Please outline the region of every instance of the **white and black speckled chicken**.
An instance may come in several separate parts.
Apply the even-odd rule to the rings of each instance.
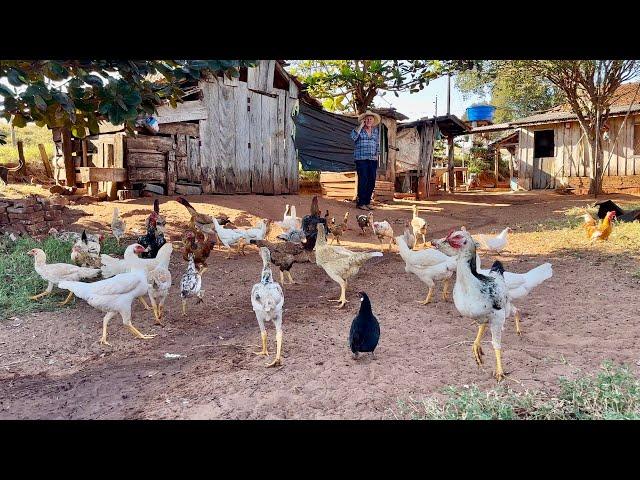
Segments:
[[[367,215],[363,214],[357,216],[356,218],[359,228],[360,226],[361,231],[360,235],[364,235],[366,234],[366,230],[367,228],[371,229],[372,228],[373,220],[373,212],[371,212]]]
[[[188,266],[186,271],[182,277],[180,287],[181,288],[182,310],[183,316],[186,316],[186,299],[195,296],[198,298],[198,303],[202,303],[204,291],[201,288],[202,282],[200,274],[196,268],[194,260],[194,256],[191,252],[189,256]]]
[[[477,271],[476,258],[476,243],[467,231],[456,231],[449,234],[446,240],[448,244],[459,252],[457,259],[456,281],[453,292],[454,303],[460,314],[476,321],[480,326],[472,348],[475,359],[479,366],[483,363],[481,341],[488,326],[491,331],[492,341],[496,357],[496,366],[495,377],[499,381],[505,378],[501,358],[501,336],[505,321],[512,311],[508,289],[504,277],[504,269],[501,262],[496,261],[486,276]]]
[[[254,353],[258,355],[268,355],[267,342],[267,335],[265,327],[265,321],[272,321],[276,329],[276,341],[277,347],[276,356],[273,362],[266,365],[270,367],[281,365],[282,334],[282,318],[284,299],[284,294],[282,288],[278,283],[273,281],[272,272],[270,266],[270,256],[269,249],[265,247],[260,247],[260,252],[263,262],[263,266],[260,282],[254,285],[251,292],[251,303],[257,319],[261,333],[262,350]]]

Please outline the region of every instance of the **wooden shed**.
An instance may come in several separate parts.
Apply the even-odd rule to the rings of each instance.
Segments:
[[[591,164],[589,143],[581,128],[577,118],[565,104],[549,111],[520,119],[501,125],[474,128],[471,133],[484,133],[511,130],[517,131],[517,140],[513,144],[518,174],[517,185],[525,190],[538,189],[572,188],[578,193],[587,193],[590,185]],[[602,188],[606,192],[617,191],[631,193],[640,193],[640,94],[637,102],[631,105],[632,98],[638,87],[637,83],[623,84],[616,93],[617,98],[610,111],[610,116],[605,127],[607,134],[602,146],[604,155]]]
[[[298,162],[294,145],[295,128],[291,117],[298,108],[298,96],[314,103],[302,90],[302,85],[285,71],[283,60],[263,60],[255,67],[241,69],[240,79],[215,76],[204,79],[188,90],[188,94],[175,109],[167,105],[159,107],[157,117],[161,130],[155,135],[139,132],[134,135],[126,134],[121,127],[102,125],[100,135],[89,137],[84,141],[77,139],[63,139],[61,134],[53,134],[57,146],[56,177],[101,191],[106,191],[111,199],[117,190],[139,191],[144,188],[164,194],[281,194],[298,193]]]
[[[430,118],[424,118],[410,122],[398,124],[397,139],[397,151],[395,165],[395,187],[398,192],[409,190],[414,193],[416,200],[437,193],[437,189],[444,174],[448,173],[452,179],[451,185],[455,184],[455,168],[453,164],[453,141],[455,137],[468,132],[468,126],[454,115],[446,115]],[[446,168],[434,168],[434,147],[435,141],[440,138],[447,138],[450,154]]]

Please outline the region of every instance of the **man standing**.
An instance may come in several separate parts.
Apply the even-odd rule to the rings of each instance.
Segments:
[[[373,210],[370,205],[371,199],[375,185],[378,160],[380,137],[378,126],[381,120],[379,115],[368,110],[359,116],[360,125],[351,132],[351,137],[355,143],[354,155],[357,174],[358,178],[357,193],[357,208],[363,210]]]

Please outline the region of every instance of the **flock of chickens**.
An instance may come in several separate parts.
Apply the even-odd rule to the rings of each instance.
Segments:
[[[147,232],[126,248],[122,259],[100,254],[102,236],[69,232],[49,232],[74,243],[71,254],[71,264],[47,264],[45,252],[35,248],[28,253],[35,258],[35,270],[48,283],[47,290],[31,298],[37,299],[50,294],[54,285],[70,291],[63,305],[75,295],[105,314],[100,342],[107,345],[107,326],[110,319],[119,314],[125,326],[138,338],[148,339],[154,336],[141,333],[131,323],[132,304],[137,299],[154,314],[155,323],[162,325],[164,306],[172,281],[169,263],[174,247],[179,248],[187,266],[179,284],[183,316],[188,298],[195,297],[200,303],[203,299],[202,275],[207,268],[207,260],[213,248],[227,248],[228,257],[233,250],[241,256],[246,245],[258,246],[263,263],[259,281],[251,290],[251,303],[260,328],[262,349],[255,354],[269,356],[265,323],[273,322],[276,330],[276,357],[268,366],[276,366],[282,363],[282,316],[284,301],[283,285],[295,283],[290,271],[295,263],[315,262],[341,289],[338,308],[345,306],[348,283],[369,259],[383,256],[382,252],[354,252],[340,245],[340,238],[347,228],[348,211],[340,223],[320,211],[317,197],[313,197],[310,212],[302,218],[297,217],[295,206],[286,205],[282,221],[261,220],[252,228],[237,228],[224,214],[217,217],[198,212],[186,199],[180,197],[176,200],[185,207],[190,215],[189,226],[184,230],[181,241],[167,242],[164,237],[165,218],[160,214],[158,200],[145,223]],[[424,304],[432,303],[436,282],[442,282],[442,300],[452,300],[460,314],[476,321],[480,326],[471,350],[478,365],[483,363],[481,341],[486,330],[490,329],[496,360],[495,378],[499,381],[505,378],[501,358],[501,335],[506,319],[513,315],[517,332],[520,336],[520,312],[515,303],[553,275],[551,263],[544,263],[524,273],[507,272],[498,260],[488,269],[481,269],[480,247],[489,252],[500,252],[507,246],[510,229],[506,228],[495,237],[477,235],[475,239],[464,227],[426,246],[427,222],[418,215],[418,206],[413,205],[413,219],[405,224],[403,235],[395,235],[389,221],[374,221],[372,212],[355,217],[362,236],[370,232],[377,237],[381,245],[388,241],[388,252],[395,245],[408,273],[414,274],[428,289]],[[348,342],[354,355],[375,350],[380,336],[379,322],[373,314],[370,300],[365,292],[359,292],[361,304],[358,316],[353,320]],[[616,215],[611,210],[598,226],[585,218],[585,226],[590,236],[605,239],[611,231],[610,219]],[[125,233],[126,224],[115,208],[110,229],[119,242]],[[273,222],[283,230],[275,243],[265,240]],[[280,269],[280,283],[274,280],[271,264]],[[144,299],[147,295],[151,303],[150,308]]]

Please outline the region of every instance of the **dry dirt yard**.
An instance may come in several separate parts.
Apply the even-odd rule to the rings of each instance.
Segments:
[[[299,284],[285,287],[283,366],[273,369],[265,368],[266,359],[254,355],[260,336],[249,295],[252,285],[260,280],[261,260],[252,246],[245,257],[225,259],[225,252],[214,251],[203,279],[206,300],[200,306],[190,301],[187,317],[180,315],[179,281],[186,265],[176,252],[171,261],[173,285],[166,307],[166,327],[154,326],[152,315],[136,303],[132,323],[143,332],[158,334],[152,340],[139,340],[128,332],[117,317],[108,325],[111,347],[99,345],[102,315],[77,298],[68,308],[17,317],[0,322],[0,419],[388,419],[398,400],[436,394],[448,385],[478,384],[483,390],[496,386],[492,376],[494,357],[487,335],[485,367],[476,367],[470,347],[477,328],[458,314],[453,304],[441,301],[439,286],[435,303],[423,307],[415,301],[424,299],[426,288],[414,276],[406,273],[400,256],[394,252],[368,262],[350,285],[346,296],[350,301],[341,311],[326,300],[338,297],[339,287],[315,264],[293,265],[292,274]],[[553,263],[554,276],[517,304],[523,312],[523,335],[519,339],[510,320],[503,335],[503,358],[509,388],[556,391],[558,376],[595,371],[606,358],[637,366],[640,325],[637,320],[638,252],[606,252],[603,246],[589,247],[578,233],[575,241],[553,242],[549,233],[539,231],[538,223],[552,219],[566,221],[563,209],[593,203],[592,198],[523,192],[515,194],[458,194],[420,203],[421,215],[429,221],[429,238],[441,237],[462,224],[473,233],[496,233],[507,225],[515,228],[506,251],[499,255],[482,255],[485,266],[498,257],[509,271],[523,272],[546,261]],[[300,217],[308,212],[311,196],[205,196],[188,198],[197,209],[208,214],[224,212],[244,226],[262,217],[281,219],[285,203],[295,203]],[[367,291],[381,326],[381,339],[375,357],[352,360],[346,343],[350,324],[359,307],[357,291]],[[340,217],[349,209],[352,223],[342,242],[347,248],[378,249],[377,238],[358,236],[353,205],[321,198],[320,207]],[[71,228],[107,231],[114,202],[70,207],[85,212]],[[189,218],[186,209],[168,197],[160,197],[170,239],[176,240]],[[140,231],[154,199],[146,198],[116,203],[129,226]],[[375,210],[376,219],[388,219],[401,234],[404,220],[411,218],[411,203],[398,201]],[[270,353],[275,351],[275,331],[268,325]],[[634,197],[611,196],[623,206]],[[164,358],[166,354],[179,354],[180,358]]]

